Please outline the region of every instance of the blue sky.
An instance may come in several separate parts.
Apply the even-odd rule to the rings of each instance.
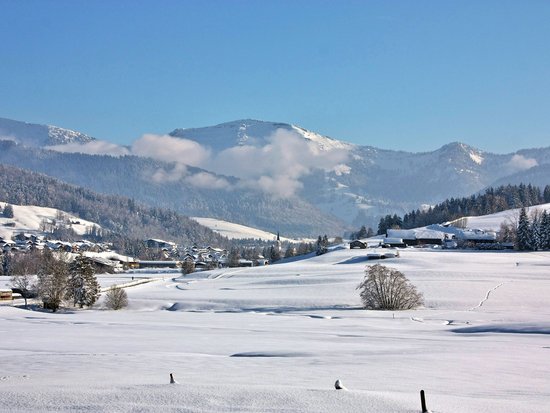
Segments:
[[[0,117],[66,127],[121,144],[129,143],[145,133],[165,133],[179,127],[201,127],[243,118],[289,122],[338,139],[384,148],[417,151],[433,150],[451,141],[461,141],[488,151],[503,153],[526,147],[550,146],[550,1],[284,1],[216,1],[0,0]]]

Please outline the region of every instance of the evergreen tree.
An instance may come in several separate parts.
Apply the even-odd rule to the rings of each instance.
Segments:
[[[367,230],[365,226],[363,225],[357,233],[355,233],[353,239],[362,239],[367,237]]]
[[[66,298],[72,300],[74,305],[79,305],[81,309],[85,306],[91,306],[96,302],[100,295],[100,286],[95,275],[95,270],[89,259],[80,254],[76,258],[71,264],[69,268],[69,273],[70,273],[67,286]]]
[[[530,249],[535,250],[539,250],[541,247],[541,217],[537,213],[532,216],[530,227]]]
[[[316,255],[321,255],[327,252],[328,252],[328,238],[325,234],[323,238],[319,234],[318,239],[316,245]]]
[[[523,206],[520,211],[519,219],[518,223],[516,239],[516,246],[518,250],[523,251],[531,249],[531,231],[529,219],[526,210]]]
[[[284,258],[290,258],[296,256],[296,249],[294,246],[290,245],[289,245],[286,250],[285,253]]]
[[[313,247],[311,243],[307,243],[303,242],[299,244],[298,248],[297,255],[304,255],[309,253],[313,251]]]
[[[240,264],[239,259],[240,261],[240,252],[238,248],[236,247],[232,247],[229,252],[227,261],[229,267],[238,267]]]
[[[540,221],[540,230],[539,228],[540,243],[539,248],[543,250],[550,250],[550,213],[549,215],[546,210],[541,214]]]
[[[12,205],[8,204],[6,204],[3,211],[3,216],[6,218],[14,218],[14,213]]]
[[[269,258],[271,262],[275,262],[281,259],[281,254],[280,249],[276,246],[272,246],[271,245],[270,250]]]

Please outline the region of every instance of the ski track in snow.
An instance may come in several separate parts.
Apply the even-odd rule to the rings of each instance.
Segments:
[[[487,291],[486,295],[483,300],[482,299],[478,305],[471,308],[467,311],[474,311],[477,309],[481,308],[484,304],[489,298],[492,292],[499,288],[506,283],[504,282],[501,283],[491,289]]]

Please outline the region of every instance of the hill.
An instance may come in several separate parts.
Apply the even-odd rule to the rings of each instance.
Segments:
[[[72,184],[90,189],[98,193],[122,195],[155,207],[172,209],[186,215],[217,218],[275,232],[279,231],[292,236],[307,234],[313,236],[323,233],[340,234],[345,226],[341,220],[322,212],[315,206],[296,196],[288,198],[279,198],[241,183],[237,178],[218,175],[193,167],[181,166],[173,162],[165,162],[144,157],[131,155],[116,157],[108,155],[92,155],[80,153],[64,153],[43,148],[28,147],[11,141],[0,141],[0,163],[39,172]],[[227,183],[228,187],[219,187],[216,183]]]
[[[14,218],[7,218],[0,215],[0,237],[8,240],[18,233],[39,233],[43,232],[43,226],[45,222],[51,223],[56,221],[59,216],[63,215],[65,219],[71,223],[71,229],[79,236],[85,235],[90,228],[94,226],[101,228],[100,224],[85,220],[77,216],[55,208],[42,207],[33,205],[11,205],[14,213]],[[0,208],[3,208],[8,204],[0,201]]]
[[[96,223],[113,235],[143,240],[149,238],[169,239],[182,244],[189,245],[194,243],[224,246],[230,245],[228,240],[196,222],[174,211],[142,205],[129,198],[119,196],[98,194],[86,189],[65,183],[44,175],[18,168],[5,166],[0,164],[0,200],[15,205],[34,205],[40,207],[53,208],[67,212],[86,221]],[[14,219],[23,219],[15,215]],[[13,212],[18,213],[18,208]]]
[[[488,187],[514,181],[544,185],[550,163],[550,148],[524,149],[508,154],[492,154],[458,142],[449,143],[434,151],[419,153],[387,150],[353,144],[324,136],[292,124],[245,119],[202,128],[179,128],[165,135],[145,135],[126,147],[98,140],[70,142],[71,133],[65,132],[64,143],[52,146],[43,144],[43,140],[26,138],[27,128],[12,128],[12,136],[18,143],[4,143],[0,152],[0,162],[41,172],[98,192],[124,195],[154,206],[174,209],[187,215],[219,219],[274,232],[280,231],[291,236],[315,236],[321,233],[337,234],[352,226],[365,225],[375,227],[381,217],[387,214],[400,214],[453,197],[469,196]]]

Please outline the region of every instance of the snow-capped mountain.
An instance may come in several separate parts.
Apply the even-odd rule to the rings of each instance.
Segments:
[[[278,131],[289,132],[302,139],[317,146],[320,152],[343,151],[347,155],[345,161],[326,171],[314,170],[300,178],[304,184],[300,195],[323,210],[349,222],[363,222],[365,217],[394,212],[405,212],[422,204],[431,204],[452,196],[466,196],[478,191],[498,180],[505,182],[507,176],[514,175],[515,180],[519,179],[530,169],[544,163],[550,164],[550,148],[519,151],[513,154],[501,155],[484,152],[461,142],[449,143],[434,151],[419,153],[379,149],[371,146],[361,146],[333,139],[290,124],[252,120],[248,119],[230,122],[210,127],[174,130],[170,135],[195,141],[216,153],[232,148],[246,146],[265,148],[273,142],[269,139]]]
[[[193,140],[216,151],[221,151],[232,147],[249,145],[255,147],[264,146],[270,143],[269,139],[275,131],[280,130],[293,133],[308,141],[315,143],[321,150],[344,149],[348,150],[352,149],[355,145],[330,138],[291,124],[245,119],[224,123],[209,127],[198,128],[176,129],[168,134],[171,136]]]
[[[94,140],[94,138],[82,133],[71,130],[49,125],[45,125],[35,124],[0,118],[0,140],[13,140],[24,145],[40,147],[46,146],[61,145],[71,143],[86,143]]]
[[[58,154],[46,150],[49,145],[79,141],[83,148],[92,138],[77,132],[43,126],[5,120],[0,120],[0,135],[18,141],[18,145],[3,145],[0,154],[0,162],[34,170],[101,192],[117,193],[156,205],[173,208],[188,215],[221,219],[291,236],[314,236],[326,229],[330,232],[350,226],[367,225],[375,227],[381,215],[400,214],[453,197],[468,196],[490,186],[521,182],[539,185],[549,184],[546,172],[550,166],[550,148],[525,149],[505,155],[485,152],[460,142],[449,143],[434,151],[417,153],[389,150],[347,143],[290,124],[246,119],[208,127],[176,129],[169,133],[170,139],[160,135],[146,150],[138,153],[128,146],[129,156],[110,157],[72,153]],[[201,159],[189,159],[189,148]],[[181,157],[178,152],[178,139],[182,139]]]

